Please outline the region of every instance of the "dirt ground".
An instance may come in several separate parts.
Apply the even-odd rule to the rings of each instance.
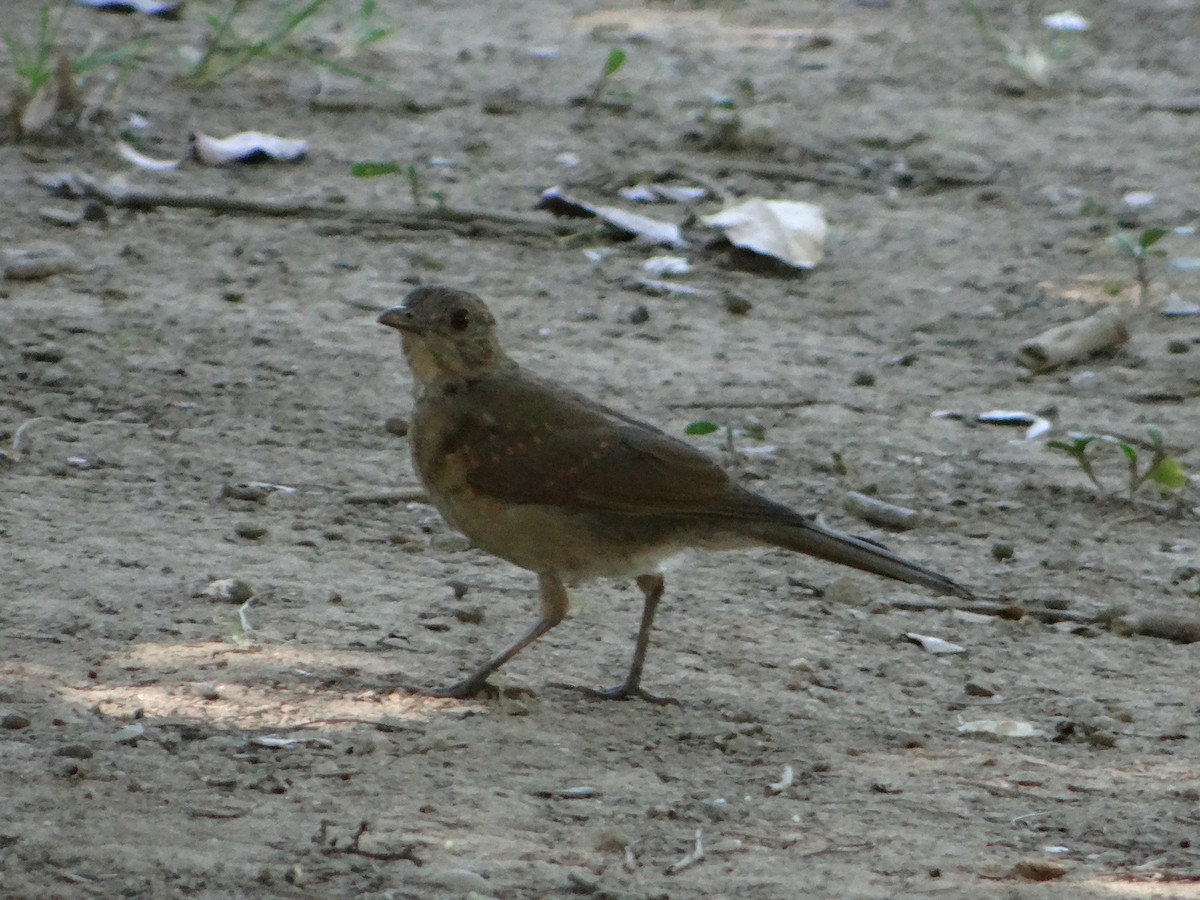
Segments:
[[[1077,4],[1092,25],[1042,88],[1009,67],[952,0],[605,4],[535,1],[480,6],[464,2],[381,5],[396,33],[342,57],[357,2],[332,9],[302,45],[373,74],[389,92],[296,59],[266,58],[206,86],[179,79],[179,48],[202,46],[216,3],[195,2],[174,22],[71,10],[61,41],[73,53],[150,36],[146,58],[79,133],[0,144],[0,245],[24,249],[50,240],[74,254],[72,271],[0,284],[0,636],[0,893],[7,897],[838,897],[1200,897],[1200,734],[1196,647],[1119,627],[902,607],[934,601],[923,592],[775,550],[688,557],[672,568],[644,684],[682,704],[602,703],[553,683],[615,684],[627,666],[641,598],[633,584],[581,585],[569,620],[505,669],[503,681],[537,695],[467,702],[428,699],[397,685],[448,683],[525,630],[535,616],[534,577],[472,549],[420,500],[401,427],[412,397],[396,337],[373,320],[417,283],[448,283],[489,299],[511,354],[535,368],[679,435],[692,420],[764,429],[766,446],[739,434],[737,471],[759,491],[890,546],[976,588],[988,602],[1095,617],[1113,609],[1177,632],[1200,614],[1200,490],[1101,497],[1071,461],[1015,430],[930,415],[1020,409],[1046,415],[1055,430],[1162,431],[1183,465],[1200,470],[1200,318],[1162,316],[1161,300],[1200,302],[1200,276],[1170,261],[1200,256],[1200,237],[1171,232],[1151,266],[1151,298],[1128,311],[1131,341],[1117,352],[1035,377],[1013,363],[1021,341],[1096,308],[1064,291],[1127,299],[1132,271],[1106,238],[1200,218],[1200,12],[1193,0]],[[656,181],[709,187],[701,215],[748,195],[819,202],[831,223],[826,259],[807,275],[753,262],[687,223],[690,297],[644,285],[643,262],[666,251],[531,210],[541,190],[557,183],[591,201],[630,208],[617,188]],[[122,131],[153,157],[183,156],[190,131],[224,135],[253,128],[310,141],[309,156],[294,164],[140,172],[112,150]],[[276,217],[186,204],[138,209],[55,196],[40,184],[68,172],[158,195],[283,201],[296,209]],[[1050,2],[982,2],[993,23],[1016,40],[1048,46]],[[919,528],[893,533],[855,519],[843,506],[849,489],[922,511]],[[352,163],[370,160],[414,165],[417,177],[351,178]],[[987,719],[1029,724],[1028,737],[996,737],[960,728]],[[613,46],[629,55],[589,107],[582,105]],[[29,40],[38,14],[32,2],[5,13],[4,28]],[[966,653],[936,655],[903,638],[909,631],[955,641]],[[1125,468],[1115,450],[1098,464],[1115,495]],[[638,211],[683,223],[688,208],[666,203]],[[258,2],[241,25],[265,28],[276,7]],[[1153,192],[1149,210],[1122,206],[1128,191]],[[694,440],[722,455],[720,433]]]

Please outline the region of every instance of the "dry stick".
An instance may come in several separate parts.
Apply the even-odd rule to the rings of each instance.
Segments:
[[[362,820],[349,845],[345,847],[330,847],[323,850],[324,855],[335,855],[339,854],[356,855],[380,861],[392,861],[405,860],[413,862],[418,866],[423,865],[423,860],[416,856],[415,849],[416,844],[409,844],[397,851],[371,851],[360,849],[359,842],[369,829],[369,824],[368,820]]]
[[[1029,608],[1014,604],[995,603],[982,601],[973,601],[959,605],[951,605],[932,600],[891,600],[884,603],[890,609],[908,611],[961,611],[1012,619],[1026,615],[1045,623],[1072,622],[1080,624],[1099,624],[1106,620],[1104,616],[1098,616],[1063,610],[1056,610],[1041,608]]]
[[[448,229],[473,234],[484,232],[501,234],[512,233],[543,237],[571,236],[580,233],[580,224],[558,223],[530,217],[466,209],[440,208],[411,212],[382,209],[364,209],[333,205],[264,199],[247,199],[207,194],[180,194],[115,187],[82,175],[79,179],[87,195],[115,207],[137,210],[146,210],[158,208],[197,209],[224,214],[351,220],[359,223],[388,225],[411,230]]]

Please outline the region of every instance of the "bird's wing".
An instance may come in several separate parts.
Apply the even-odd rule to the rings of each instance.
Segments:
[[[523,373],[519,378],[488,379],[474,382],[453,399],[454,425],[446,432],[441,452],[462,455],[468,483],[477,492],[509,502],[540,504],[651,515],[706,513],[737,517],[751,515],[744,502],[745,495],[710,458],[687,443],[560,387]]]

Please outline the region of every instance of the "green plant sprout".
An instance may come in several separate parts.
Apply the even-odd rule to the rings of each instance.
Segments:
[[[724,434],[723,448],[732,462],[736,463],[738,457],[736,449],[735,436],[741,435],[757,441],[765,441],[765,427],[761,425],[752,425],[735,430],[732,424],[726,424],[723,428],[715,423],[707,420],[700,420],[689,423],[684,429],[684,433],[690,436],[701,436],[711,434],[723,430]]]
[[[1159,428],[1147,428],[1147,439],[1121,435],[1105,434],[1071,433],[1067,441],[1053,440],[1048,442],[1047,446],[1072,458],[1101,493],[1109,492],[1096,473],[1095,468],[1097,442],[1115,445],[1124,457],[1127,465],[1127,494],[1130,501],[1145,483],[1152,482],[1168,490],[1178,490],[1189,484],[1189,478],[1182,464],[1170,455],[1165,445],[1163,435]],[[1139,464],[1139,450],[1148,453],[1150,458],[1144,468]]]
[[[1043,48],[1033,43],[1023,43],[997,28],[979,5],[971,0],[964,0],[964,7],[973,20],[986,46],[998,54],[1009,69],[1026,81],[1041,88],[1048,87],[1058,70],[1065,64],[1074,49],[1075,35],[1069,31],[1056,31],[1047,48]]]
[[[375,85],[376,81],[372,76],[355,68],[297,46],[295,40],[300,29],[316,17],[332,0],[288,0],[283,4],[273,25],[265,35],[256,38],[242,37],[236,27],[240,16],[250,0],[231,0],[223,14],[211,14],[205,17],[211,29],[204,51],[187,76],[197,81],[218,80],[262,58],[277,56],[299,58],[320,67]],[[392,34],[394,29],[373,26],[371,21],[376,11],[376,0],[363,0],[356,14],[354,49],[361,49]]]
[[[582,102],[585,114],[589,114],[609,84],[611,79],[627,62],[627,52],[620,47],[611,49],[602,68],[600,76],[596,80],[590,92]]]
[[[1152,256],[1161,257],[1166,255],[1165,251],[1154,246],[1168,233],[1165,228],[1153,227],[1146,229],[1140,234],[1136,243],[1124,234],[1115,234],[1109,240],[1110,244],[1118,249],[1122,255],[1133,261],[1139,290],[1138,302],[1143,305],[1149,298],[1150,283],[1149,260]]]
[[[2,36],[9,58],[9,63],[14,73],[24,84],[24,89],[30,97],[55,76],[56,58],[59,54],[58,43],[68,6],[63,4],[56,17],[48,4],[43,4],[40,10],[38,31],[35,42],[31,45],[20,43],[12,32],[5,31]]]
[[[364,162],[354,163],[351,167],[351,176],[359,178],[369,178],[396,175],[403,175],[406,179],[414,206],[419,207],[423,206],[425,197],[431,198],[439,209],[445,206],[445,196],[444,192],[426,190],[425,179],[420,168],[415,164],[401,165],[398,161]]]
[[[150,42],[150,38],[142,38],[113,49],[101,50],[90,48],[77,58],[69,57],[60,46],[60,38],[69,4],[63,3],[56,13],[48,3],[41,6],[36,37],[31,44],[23,42],[11,31],[3,31],[0,36],[7,51],[10,67],[22,85],[16,108],[18,112],[44,88],[57,78],[61,78],[58,68],[63,67],[72,79],[104,66],[119,66],[119,72],[104,91],[105,97],[124,81]]]

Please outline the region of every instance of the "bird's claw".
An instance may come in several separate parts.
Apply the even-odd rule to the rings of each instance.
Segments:
[[[669,705],[682,706],[681,702],[673,697],[665,697],[649,693],[637,685],[631,685],[627,682],[612,688],[600,689],[568,684],[558,683],[553,686],[580,692],[595,699],[624,701],[636,698],[655,705]]]

